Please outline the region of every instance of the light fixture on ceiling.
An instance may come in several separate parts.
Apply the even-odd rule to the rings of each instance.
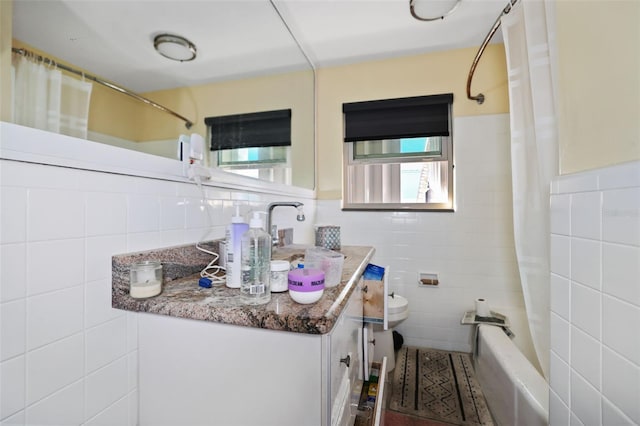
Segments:
[[[458,8],[462,0],[410,0],[410,11],[412,16],[416,19],[422,21],[432,21],[441,20],[450,15]]]
[[[160,34],[154,38],[154,48],[163,56],[169,59],[182,62],[186,61],[190,61],[196,58],[197,50],[195,45],[185,38],[177,35],[167,34]]]

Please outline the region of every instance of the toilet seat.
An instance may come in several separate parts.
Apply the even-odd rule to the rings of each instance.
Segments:
[[[408,300],[404,297],[397,295],[392,296],[394,297],[388,296],[388,304],[387,308],[388,316],[387,315],[388,323],[388,328],[392,329],[408,318],[409,311],[408,308]]]
[[[399,313],[408,309],[408,300],[402,296],[395,295],[388,297],[388,313],[391,314]]]

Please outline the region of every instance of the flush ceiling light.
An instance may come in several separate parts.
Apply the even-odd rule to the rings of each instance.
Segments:
[[[410,12],[413,17],[421,21],[430,21],[441,20],[455,11],[463,0],[410,0]]]
[[[182,62],[186,61],[190,61],[196,58],[196,53],[197,51],[195,45],[185,38],[176,35],[168,34],[162,34],[154,37],[154,48],[163,56],[169,59]]]

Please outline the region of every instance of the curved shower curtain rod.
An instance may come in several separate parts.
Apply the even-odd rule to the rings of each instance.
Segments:
[[[468,100],[475,100],[478,104],[482,104],[486,97],[481,93],[475,96],[471,96],[471,83],[475,70],[482,55],[486,47],[495,33],[501,25],[501,18],[512,10],[512,7],[516,4],[518,0],[510,0],[506,7],[502,11],[496,20],[480,47],[474,59],[470,70],[468,76],[466,88],[467,96]]]
[[[12,52],[26,57],[30,57],[48,64],[53,65],[63,70],[83,77],[110,88],[116,91],[132,97],[144,103],[162,111],[170,114],[185,122],[185,128],[190,129],[194,123],[192,121],[173,111],[155,102],[115,84],[78,70],[57,62],[53,60],[36,54],[25,49],[12,47]]]

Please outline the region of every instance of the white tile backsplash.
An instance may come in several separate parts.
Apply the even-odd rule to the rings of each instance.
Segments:
[[[627,416],[636,423],[640,423],[640,406],[638,397],[640,394],[640,367],[612,351],[607,348],[603,348],[603,388],[602,392],[605,397],[614,404]]]
[[[640,424],[640,342],[636,327],[640,322],[640,177],[640,161],[557,178],[552,185],[551,211],[552,229],[552,268],[564,275],[551,274],[551,335],[552,345],[550,388],[550,424],[566,424],[568,411],[571,425],[623,425]],[[559,251],[557,242],[567,239],[566,219],[561,216],[569,203],[571,212],[568,257],[565,245]],[[570,361],[565,364],[563,338],[571,338]],[[567,333],[567,324],[563,319],[568,312],[571,331]],[[567,387],[567,373],[572,377]],[[570,281],[569,291],[563,286]]]
[[[599,240],[601,235],[601,192],[584,192],[571,195],[571,235],[575,237],[579,237]]]
[[[572,327],[571,336],[571,368],[579,374],[585,379],[594,387],[600,391],[601,385],[600,381],[601,377],[601,346],[600,342],[576,327]]]
[[[85,288],[85,328],[90,328],[107,321],[126,315],[124,311],[112,308],[111,303],[112,294],[111,289],[111,277],[102,280],[86,283]]]
[[[25,391],[26,387],[25,380],[25,361],[24,356],[20,356],[0,363],[0,413],[2,418],[8,417],[18,412],[24,408],[25,404]]]
[[[5,160],[0,160],[1,225],[0,230],[0,386],[0,425],[64,424],[136,426],[138,422],[137,333],[137,314],[111,308],[111,255],[195,242],[206,236],[209,240],[224,237],[225,225],[230,221],[233,199],[242,200],[242,214],[251,209],[262,210],[275,196],[205,186],[211,218],[203,211],[202,193],[195,184],[78,170]],[[295,242],[302,242],[303,235],[311,235],[315,214],[315,200],[304,199],[308,222],[297,223],[294,216],[280,218],[280,226],[296,226]],[[187,200],[192,207],[187,218]],[[276,199],[293,199],[290,195]]]
[[[550,354],[550,386],[556,394],[566,405],[570,405],[570,375],[571,369],[568,363],[563,360],[552,350]]]
[[[24,353],[26,346],[25,341],[26,337],[26,315],[25,300],[21,299],[1,304],[0,317],[0,335],[3,339],[0,349],[0,362]]]
[[[30,405],[48,396],[66,386],[81,379],[84,374],[83,367],[84,363],[83,356],[84,339],[81,332],[75,335],[32,351],[27,354],[26,371],[27,382],[26,393],[27,399],[26,403]]]
[[[603,193],[603,240],[609,242],[640,246],[640,187],[615,190],[611,190]]]
[[[84,295],[82,285],[32,297],[27,300],[27,349],[31,350],[72,335],[82,330],[83,324]],[[61,310],[61,306],[66,307]]]
[[[115,319],[99,325],[86,331],[85,337],[86,349],[86,363],[85,368],[87,373],[90,373],[113,362],[117,359],[125,355],[127,351],[127,325],[126,316],[122,316]]]
[[[597,290],[601,290],[601,242],[597,241],[579,238],[571,238],[571,255],[570,259],[571,269],[571,279],[585,285]]]
[[[583,424],[589,426],[602,425],[601,418],[600,392],[572,369],[571,378],[571,407],[572,411]]]
[[[160,209],[160,201],[159,197],[150,195],[135,194],[128,196],[127,207],[127,232],[131,233],[150,232],[159,231]]]
[[[80,380],[43,399],[28,407],[26,411],[26,420],[28,425],[75,425],[82,424],[83,420],[83,385],[81,380]]]
[[[567,363],[570,363],[570,349],[571,347],[570,342],[571,328],[570,323],[553,313],[551,313],[550,323],[551,327],[550,334],[550,345],[551,350]]]
[[[108,235],[123,234],[127,231],[127,200],[124,194],[113,193],[113,194],[101,192],[100,193],[92,192],[86,194],[86,236]]]
[[[620,245],[619,244],[603,243],[603,289],[604,293],[620,298],[636,305],[640,306],[640,247]]]
[[[571,286],[571,323],[577,326],[583,331],[598,339],[600,338],[601,310],[601,293],[590,288],[582,285],[574,281]]]
[[[84,195],[80,192],[57,189],[30,189],[28,197],[28,241],[56,240],[83,237],[85,233]]]
[[[127,394],[128,381],[127,358],[123,357],[101,369],[89,374],[86,378],[86,397],[85,418],[91,418]]]
[[[553,234],[562,235],[570,235],[571,229],[571,204],[570,206],[571,198],[569,194],[561,194],[559,195],[552,195],[550,198],[550,229]]]
[[[626,416],[614,405],[607,399],[603,397],[602,400],[602,407],[603,425],[628,426],[634,426],[638,423],[633,422],[630,418]]]
[[[570,282],[568,279],[555,274],[551,274],[550,283],[550,303],[551,311],[558,315],[566,320],[570,320],[570,308],[571,304],[570,297]]]
[[[571,241],[570,237],[559,235],[553,235],[552,233],[550,240],[550,269],[552,273],[567,278],[571,276]]]
[[[95,281],[111,277],[111,256],[121,254],[126,252],[126,236],[122,234],[120,235],[115,235],[92,237],[87,237],[85,241],[86,258],[85,261],[85,277],[86,281]]]
[[[27,231],[27,189],[8,186],[3,186],[0,195],[0,200],[2,208],[2,213],[0,216],[0,233],[3,243],[7,243],[22,242],[26,241]]]
[[[168,197],[164,197],[160,199],[160,230],[169,230],[184,229],[186,221],[186,207],[184,198]]]
[[[80,285],[84,282],[85,239],[65,239],[30,243],[27,248],[27,273],[26,279],[27,295],[31,296],[42,293]]]
[[[549,407],[550,413],[549,422],[549,426],[569,426],[569,414],[570,412],[568,406],[560,399],[556,393],[552,390],[549,394]]]
[[[110,406],[106,409],[87,421],[85,426],[102,426],[125,425],[129,423],[129,404],[128,397],[123,397]]]
[[[26,282],[27,262],[26,244],[5,244],[0,247],[0,261],[2,266],[0,269],[0,302],[3,302],[25,297],[26,293],[26,289],[24,283]]]
[[[609,296],[603,295],[603,321],[602,325],[603,333],[602,340],[605,345],[628,359],[640,367],[640,338],[635,337],[629,331],[640,325],[640,307],[631,304]]]

